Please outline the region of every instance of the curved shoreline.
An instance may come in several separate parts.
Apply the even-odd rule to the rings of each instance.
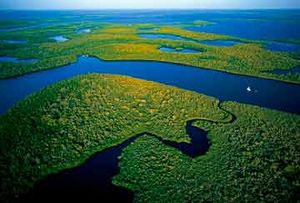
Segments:
[[[278,82],[282,82],[287,84],[296,85],[300,85],[300,82],[275,78],[270,77],[266,76],[260,76],[244,73],[246,74],[243,74],[239,72],[231,71],[227,71],[222,69],[218,69],[206,67],[202,67],[190,65],[182,63],[172,62],[164,60],[158,60],[144,59],[146,60],[140,59],[104,59],[100,57],[93,55],[88,55],[88,57],[93,58],[95,58],[101,61],[108,62],[154,62],[170,64],[178,65],[183,66],[189,68],[194,68],[207,70],[225,73],[226,74],[241,76],[250,77],[258,79],[262,79],[274,81]],[[0,75],[0,81],[2,80],[3,81],[11,79],[16,79],[23,76],[29,75],[35,73],[42,72],[50,70],[57,69],[70,65],[75,64],[77,63],[79,58],[85,56],[83,55],[79,55],[75,57],[77,58],[74,62],[70,62],[60,66],[57,66],[40,70],[36,70],[25,73],[18,74],[13,76],[3,77],[3,79]],[[287,71],[290,69],[286,69]]]
[[[300,95],[294,93],[300,92],[300,85],[291,84],[270,80],[260,79],[252,77],[228,74],[218,71],[205,69],[201,69],[193,67],[186,68],[187,66],[163,62],[123,61],[106,61],[93,57],[79,57],[76,63],[51,70],[47,70],[26,75],[11,79],[0,80],[0,93],[2,96],[2,102],[0,99],[0,114],[6,113],[9,109],[29,95],[59,81],[67,79],[79,75],[85,75],[89,73],[114,74],[129,76],[172,86],[206,95],[224,101],[231,101],[248,104],[299,114],[300,110],[298,104],[300,101]],[[246,89],[250,86],[250,92]]]
[[[120,172],[118,163],[119,161],[119,157],[122,153],[123,149],[143,136],[150,136],[158,140],[163,144],[176,149],[180,151],[184,154],[192,158],[195,158],[202,155],[205,155],[208,150],[209,145],[209,141],[207,137],[208,131],[205,131],[198,127],[193,126],[193,122],[198,121],[210,122],[216,124],[229,124],[236,121],[236,116],[232,113],[221,106],[221,102],[219,102],[217,107],[226,112],[231,117],[230,121],[214,121],[205,118],[199,119],[192,119],[186,122],[186,131],[191,139],[191,143],[179,143],[166,140],[152,133],[144,132],[134,135],[117,145],[103,150],[92,155],[82,164],[62,171],[58,173],[48,175],[43,179],[37,182],[29,192],[20,197],[21,202],[26,202],[30,201],[34,202],[37,200],[41,201],[46,199],[54,201],[59,199],[62,200],[70,200],[86,199],[88,194],[88,200],[106,201],[113,201],[132,202],[134,197],[133,192],[125,188],[113,185],[111,179]],[[82,181],[88,178],[89,174],[94,175],[91,181]],[[98,172],[97,173],[93,173],[92,169]],[[88,190],[84,187],[91,187]]]

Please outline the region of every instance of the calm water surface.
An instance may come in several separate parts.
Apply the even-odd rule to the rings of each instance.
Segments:
[[[58,68],[30,74],[10,79],[0,80],[0,93],[1,97],[0,104],[0,112],[4,113],[19,101],[23,99],[27,96],[53,83],[79,75],[90,73],[104,73],[125,75],[147,80],[158,82],[169,85],[175,86],[183,89],[195,91],[207,95],[212,96],[220,100],[235,101],[242,103],[252,104],[260,106],[300,114],[300,85],[290,84],[282,82],[257,78],[253,77],[234,75],[218,71],[189,67],[182,65],[158,62],[138,61],[103,61],[96,58],[84,57],[80,57],[77,63]]]

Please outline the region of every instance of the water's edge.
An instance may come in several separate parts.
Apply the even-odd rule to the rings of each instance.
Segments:
[[[215,70],[204,69],[195,67],[164,62],[146,61],[105,61],[92,57],[79,57],[75,63],[57,68],[50,69],[25,75],[15,78],[0,80],[0,94],[2,98],[0,101],[0,114],[4,114],[9,109],[29,95],[42,89],[43,88],[62,80],[68,79],[75,76],[91,73],[113,74],[124,75],[165,84],[211,96],[223,101],[232,101],[260,106],[292,113],[300,114],[300,94],[296,94],[300,91],[300,85],[249,76],[245,76],[233,74]]]
[[[72,200],[75,201],[77,200],[105,202],[132,202],[134,197],[134,193],[126,188],[116,186],[112,184],[112,178],[120,172],[118,164],[120,155],[125,148],[142,136],[150,136],[158,140],[162,143],[178,150],[189,157],[194,158],[206,154],[209,148],[210,144],[207,137],[208,131],[204,131],[203,129],[193,126],[193,122],[201,120],[206,122],[218,124],[229,124],[236,121],[236,116],[221,106],[221,102],[219,102],[218,107],[219,108],[227,113],[231,118],[228,122],[214,121],[206,119],[193,119],[186,122],[186,132],[191,139],[191,143],[179,143],[166,140],[154,134],[146,132],[140,133],[129,138],[118,145],[104,150],[95,154],[80,166],[65,170],[59,173],[49,175],[44,179],[35,184],[34,188],[24,195],[19,198],[20,202],[45,202],[63,200],[68,201]]]

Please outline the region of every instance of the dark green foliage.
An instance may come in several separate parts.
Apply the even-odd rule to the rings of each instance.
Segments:
[[[154,138],[146,137],[141,138],[124,150],[120,163],[121,173],[113,179],[115,184],[127,187],[134,191],[136,195],[135,202],[296,202],[296,196],[299,191],[300,177],[300,116],[260,108],[247,105],[242,105],[234,103],[223,103],[224,107],[233,112],[238,118],[235,123],[222,125],[208,124],[201,121],[195,124],[207,129],[213,145],[207,155],[193,159],[186,156],[175,149],[164,145]]]
[[[24,100],[6,114],[0,117],[0,150],[1,199],[10,199],[14,196],[27,191],[37,181],[51,173],[56,173],[67,168],[78,166],[95,153],[109,147],[117,145],[132,136],[145,131],[158,135],[165,139],[181,142],[188,142],[189,138],[186,134],[185,129],[186,121],[198,117],[222,121],[228,117],[227,113],[217,107],[218,102],[212,98],[151,82],[125,77],[109,75],[98,75],[94,74],[75,78],[58,83],[43,90]]]

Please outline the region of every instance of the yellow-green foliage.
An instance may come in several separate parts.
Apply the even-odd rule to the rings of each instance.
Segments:
[[[213,124],[201,121],[194,124],[208,130],[212,145],[207,155],[192,159],[175,149],[164,145],[156,139],[148,136],[140,138],[124,150],[119,165],[121,169],[120,174],[113,179],[113,183],[130,189],[135,192],[135,202],[254,202],[297,202],[300,180],[300,116],[269,110],[247,105],[226,102],[222,105],[237,116],[237,121],[230,124]]]
[[[236,38],[224,35],[214,34],[214,33],[196,32],[190,31],[175,27],[162,27],[159,29],[154,31],[150,31],[149,33],[153,33],[168,34],[175,35],[187,38],[188,39],[197,40],[201,41],[202,40],[217,40],[224,39],[222,40],[231,39],[238,39]]]
[[[0,78],[5,78],[45,69],[53,68],[75,62],[77,57],[84,54],[92,55],[107,60],[149,60],[170,62],[212,69],[234,73],[288,81],[299,83],[300,79],[300,74],[288,75],[280,75],[272,74],[270,71],[274,69],[288,69],[300,64],[299,60],[293,58],[293,55],[286,53],[274,52],[265,50],[260,42],[246,40],[229,36],[210,33],[203,33],[189,31],[176,27],[167,27],[157,26],[158,30],[142,31],[140,29],[154,26],[155,25],[140,24],[129,26],[122,25],[90,23],[86,25],[92,28],[92,33],[76,35],[73,31],[85,25],[82,24],[71,24],[64,27],[54,26],[10,33],[0,33],[0,39],[19,39],[28,40],[29,44],[19,45],[0,44],[0,55],[14,56],[24,58],[37,58],[41,60],[34,64],[22,64],[0,63]],[[201,40],[235,40],[245,42],[231,47],[220,47],[201,44]],[[182,37],[186,40],[152,39],[145,39],[138,36],[139,32],[144,33],[171,34]],[[199,53],[190,54],[182,53],[169,53],[158,50],[162,46],[167,46],[178,49],[183,48],[190,48],[199,50]],[[61,43],[52,42],[48,37],[63,34],[71,40]]]
[[[81,164],[94,153],[115,145],[119,144],[133,135],[146,131],[157,135],[165,139],[180,142],[188,142],[190,138],[186,135],[185,126],[187,121],[194,118],[206,118],[212,120],[222,121],[228,117],[227,113],[218,108],[218,103],[215,99],[192,92],[186,91],[156,83],[120,76],[92,74],[75,78],[58,83],[30,96],[12,109],[5,115],[0,117],[0,149],[1,199],[11,198],[18,194],[25,192],[37,181],[49,174],[58,172],[64,169],[77,166]]]

